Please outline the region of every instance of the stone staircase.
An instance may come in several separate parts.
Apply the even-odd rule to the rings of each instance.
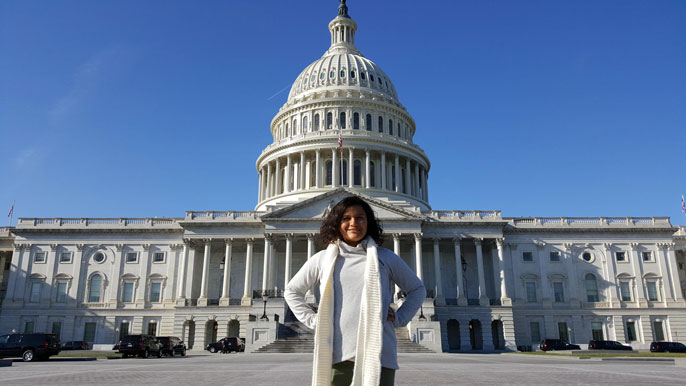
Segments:
[[[272,343],[262,347],[255,351],[257,353],[312,353],[314,348],[314,336],[313,331],[306,328],[298,321],[284,323],[279,332],[281,338]],[[409,338],[407,328],[396,329],[397,347],[399,353],[433,353],[434,351],[411,341]]]

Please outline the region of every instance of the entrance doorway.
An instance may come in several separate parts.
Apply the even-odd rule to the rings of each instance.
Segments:
[[[471,320],[469,324],[470,341],[472,350],[482,350],[483,348],[482,326],[480,320]]]
[[[195,322],[192,320],[187,320],[184,324],[183,328],[183,332],[182,336],[184,341],[186,342],[187,346],[188,349],[192,349],[194,344],[195,332]]]
[[[447,321],[447,328],[449,351],[455,351],[461,349],[460,333],[459,328],[459,323],[456,319],[451,319]]]
[[[239,337],[240,329],[240,322],[237,320],[230,320],[228,324],[228,332],[227,336],[230,337]]]
[[[210,343],[213,343],[217,341],[217,337],[218,325],[216,321],[217,320],[210,320],[206,322],[205,331],[205,340],[204,345],[206,345]]]
[[[496,350],[503,350],[505,347],[504,340],[503,325],[500,320],[494,320],[491,324],[491,329],[494,348]]]

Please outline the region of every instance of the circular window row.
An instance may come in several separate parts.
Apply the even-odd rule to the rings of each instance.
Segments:
[[[316,80],[317,76],[314,74],[310,75],[309,73],[303,76],[299,82],[299,87],[306,88],[310,86],[313,87],[317,85]],[[389,82],[381,77],[375,78],[373,74],[369,74],[370,87],[377,84],[380,88],[390,90]],[[345,68],[344,68],[339,71],[339,79],[345,79],[347,75],[352,79],[357,79],[357,73],[354,69],[348,73]],[[329,78],[333,80],[336,76],[336,70],[334,68],[329,71]],[[364,72],[360,72],[360,80],[367,80],[367,74]],[[318,77],[322,83],[325,79],[325,72],[321,72]]]

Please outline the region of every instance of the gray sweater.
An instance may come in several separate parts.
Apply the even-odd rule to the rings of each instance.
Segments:
[[[356,247],[352,247],[341,241],[339,247],[339,254],[334,265],[333,278],[334,307],[333,314],[333,363],[355,359],[358,324],[366,261],[366,243],[361,243]],[[401,258],[388,249],[378,247],[380,280],[382,292],[382,309],[387,310],[392,301],[396,283],[407,295],[405,301],[395,313],[395,323],[385,321],[386,311],[384,317],[383,345],[381,357],[381,366],[397,369],[397,346],[394,327],[401,327],[407,325],[419,308],[426,294],[425,288],[420,280]],[[325,255],[325,251],[320,251],[307,261],[287,285],[284,297],[295,316],[308,327],[314,329],[316,324],[316,314],[305,300],[305,295],[309,289],[323,282],[323,274],[322,259]]]

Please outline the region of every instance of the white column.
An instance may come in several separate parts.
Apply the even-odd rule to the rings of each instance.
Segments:
[[[204,253],[203,266],[200,296],[199,300],[198,305],[207,305],[207,292],[208,282],[209,270],[211,251],[211,239],[204,239],[205,246],[204,249]],[[201,304],[201,300],[204,300],[203,304]]]
[[[413,194],[412,193],[411,171],[411,169],[410,158],[406,159],[406,166],[405,175],[404,192],[409,195]]]
[[[183,254],[181,258],[179,270],[179,280],[178,293],[177,297],[180,299],[185,299],[185,293],[187,277],[186,271],[187,269],[187,264],[189,252],[189,244],[188,240],[184,240],[183,249]]]
[[[393,234],[393,238],[394,252],[396,255],[400,256],[400,234]]]
[[[614,263],[614,257],[612,253],[612,243],[604,243],[605,255],[605,260],[606,264],[605,271],[605,280],[609,282],[609,285],[605,288],[607,288],[607,292],[606,296],[611,308],[619,302],[618,293],[618,285],[615,274]]]
[[[223,281],[222,296],[220,301],[220,305],[229,305],[230,291],[231,260],[232,256],[232,239],[225,239],[225,249],[224,270]]]
[[[399,192],[402,190],[400,189],[401,183],[401,176],[399,162],[399,157],[396,153],[395,158],[395,171],[394,175],[395,179],[395,184],[393,188],[394,192]]]
[[[339,167],[340,167],[337,156],[337,148],[333,148],[332,151],[332,186],[336,188],[339,184]]]
[[[413,182],[414,186],[414,191],[413,195],[416,197],[419,197],[419,164],[415,162],[415,174]]]
[[[670,282],[672,287],[672,292],[675,300],[679,301],[683,301],[683,295],[681,291],[679,277],[679,273],[676,261],[675,250],[675,243],[667,243],[667,253],[666,262],[669,268],[669,277],[671,278]]]
[[[630,261],[634,274],[637,291],[637,298],[635,303],[639,308],[643,304],[647,305],[647,298],[644,287],[643,282],[643,273],[641,265],[640,257],[638,251],[638,243],[630,243]]]
[[[267,182],[265,190],[266,191],[265,195],[265,199],[270,197],[273,195],[272,190],[273,180],[271,166],[271,162],[267,162]]]
[[[318,188],[322,187],[321,186],[321,170],[320,155],[320,151],[318,148],[316,151],[315,173],[315,186]]]
[[[548,265],[545,257],[543,251],[545,247],[545,243],[536,243],[537,249],[537,259],[539,264],[539,268],[541,283],[541,292],[542,302],[548,306],[552,305],[552,300],[550,284],[548,278],[548,272],[546,268]]]
[[[284,180],[285,178],[284,188],[284,192],[288,194],[291,190],[291,185],[292,163],[291,156],[290,153],[287,157],[287,161]]]
[[[478,271],[479,289],[479,301],[480,305],[484,306],[488,306],[490,303],[486,293],[485,279],[483,259],[482,243],[482,239],[475,239],[476,250]]]
[[[422,248],[421,244],[422,240],[422,233],[417,233],[419,234],[414,234],[415,242],[415,263],[416,273],[418,278],[423,281],[422,266]]]
[[[564,246],[565,250],[564,259],[565,265],[567,268],[568,273],[569,293],[567,296],[571,307],[576,308],[580,308],[579,296],[578,281],[579,279],[577,275],[576,268],[575,260],[573,258],[572,252],[573,244],[569,243],[565,243]]]
[[[463,306],[467,305],[467,300],[464,293],[464,286],[462,266],[461,247],[461,238],[458,237],[453,239],[454,245],[455,260],[457,285],[457,292],[456,290],[458,305]]]
[[[263,181],[264,175],[262,169],[259,170],[258,183],[258,202],[261,202],[263,199],[263,188],[264,184]]]
[[[308,259],[313,256],[315,252],[314,251],[315,246],[314,245],[314,235],[312,234],[307,234],[307,255]]]
[[[370,175],[371,169],[370,171],[371,167],[370,150],[366,150],[365,155],[365,188],[368,189],[370,188],[371,180],[371,173]]]
[[[300,157],[299,174],[298,190],[304,190],[305,188],[305,174],[306,176],[305,169],[305,156],[304,151],[300,153]]]
[[[286,237],[286,247],[285,264],[284,287],[287,285],[290,280],[291,276],[291,272],[292,250],[292,246],[293,234],[287,234]]]
[[[306,163],[304,185],[304,189],[308,189],[308,190],[312,187],[311,184],[312,175],[311,174],[312,164],[311,166],[312,160],[307,160]]]
[[[384,191],[385,190],[387,189],[386,180],[386,169],[385,152],[381,152],[381,163],[380,167],[381,175],[381,187]]]
[[[504,255],[503,250],[503,239],[499,237],[496,241],[498,262],[500,281],[501,305],[511,305],[511,301],[510,297],[508,293],[506,280],[505,269]]]
[[[675,282],[674,277],[678,277],[678,271],[674,272],[671,269],[669,252],[669,248],[670,244],[666,243],[662,243],[657,245],[661,256],[656,256],[655,261],[659,263],[657,264],[665,267],[660,270],[665,273],[663,274],[663,278],[666,277],[666,281],[664,278],[664,287],[666,287],[669,292],[669,297],[672,301],[677,299],[676,294],[681,292],[680,289],[675,287],[674,282]],[[665,298],[667,297],[667,293],[665,293]]]
[[[274,195],[278,195],[282,192],[283,186],[281,178],[281,172],[280,159],[277,158],[276,161],[275,177],[276,182],[274,191]]]
[[[253,246],[253,239],[247,239],[246,258],[245,271],[244,290],[244,294],[241,303],[243,305],[252,305],[252,292],[251,294],[252,285],[251,281],[252,275],[252,268]]]
[[[18,285],[17,280],[20,275],[24,277],[21,267],[25,252],[27,248],[24,244],[15,244],[12,256],[11,261],[7,291],[5,295],[5,300],[7,301],[11,300],[16,301],[15,292],[16,288]],[[81,261],[80,253],[73,255],[72,258],[72,263],[76,268],[76,266],[80,267]],[[77,275],[73,275],[73,280],[77,280],[73,286],[78,287],[78,279]]]
[[[440,246],[439,248],[440,238],[434,238],[433,241],[434,266],[435,274],[435,298],[438,303],[444,303],[444,299],[442,285],[441,265],[440,258]]]
[[[354,185],[354,164],[353,149],[349,147],[348,152],[349,150],[348,171],[348,187],[352,188]]]
[[[424,185],[424,200],[428,202],[429,198],[428,191],[428,178],[426,170],[423,171],[422,177]]]
[[[263,268],[262,289],[263,291],[269,289],[269,284],[268,282],[269,278],[269,274],[271,242],[271,236],[266,234],[265,235],[264,249],[263,260]]]

